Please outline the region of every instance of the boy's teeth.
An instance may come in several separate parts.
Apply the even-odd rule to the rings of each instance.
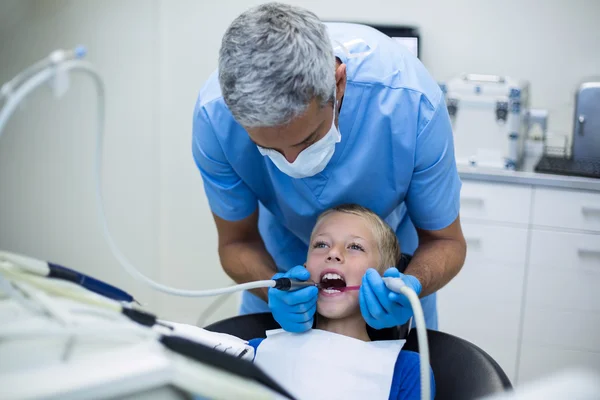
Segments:
[[[339,290],[331,289],[323,289],[324,292],[330,294],[337,293],[341,292]]]
[[[322,279],[336,279],[345,280],[339,274],[333,273],[328,273],[324,275]]]

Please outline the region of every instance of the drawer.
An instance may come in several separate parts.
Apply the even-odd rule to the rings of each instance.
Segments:
[[[521,314],[520,304],[515,301],[504,303],[499,296],[488,296],[488,300],[474,297],[469,301],[454,299],[453,293],[447,291],[438,295],[438,330],[458,336],[474,343],[487,350],[486,344],[491,341],[508,346],[516,345],[519,338],[519,329]],[[500,301],[491,301],[499,298]]]
[[[447,301],[443,296],[438,299],[439,330],[461,338],[470,342],[481,348],[493,358],[502,368],[511,380],[515,380],[515,370],[517,362],[518,348],[518,334],[519,320],[518,307],[510,307],[494,308],[489,304],[485,303],[471,308],[462,306],[453,307],[458,304]],[[479,318],[493,313],[494,318]]]
[[[553,346],[531,345],[523,345],[521,352],[519,365],[518,382],[519,385],[539,379],[544,378],[551,374],[573,367],[579,367],[600,372],[600,353],[579,351],[559,348]]]
[[[467,222],[460,222],[467,245],[467,257],[466,262],[474,266],[470,268],[490,268],[492,264],[499,263],[505,268],[510,268],[517,265],[520,270],[526,264],[527,236],[528,232],[527,228],[504,226],[487,225],[465,221]]]
[[[526,293],[527,297],[526,307],[550,308],[557,310],[586,310],[600,312],[600,235],[537,230],[533,229],[531,235],[530,255]]]
[[[472,219],[476,220],[525,224],[529,223],[531,201],[533,188],[527,186],[467,181],[463,181],[460,198],[461,214],[461,220],[467,220]]]
[[[553,346],[571,349],[571,350],[600,352],[600,312],[585,310],[561,310],[560,307],[552,308],[526,307],[523,328],[523,344]]]
[[[534,225],[583,230],[595,231],[600,232],[600,193],[596,192],[542,188],[536,188],[534,197],[533,216],[532,220]]]
[[[498,226],[486,226],[464,223],[463,228],[466,238],[473,238],[477,240],[478,245],[469,247],[464,265],[459,274],[438,292],[438,302],[440,325],[441,329],[445,330],[444,326],[464,326],[475,331],[484,328],[483,335],[518,336],[517,324],[521,315],[522,286],[514,282],[523,282],[525,275],[525,260],[527,230],[523,228],[514,228]],[[496,330],[500,318],[500,324],[506,328],[501,331]],[[506,253],[512,254],[509,258]],[[501,303],[503,308],[498,307]]]
[[[452,281],[438,292],[438,313],[440,330],[457,336],[476,344],[492,356],[513,380],[515,372],[518,343],[523,289],[520,283],[524,281],[525,271],[527,234],[527,228],[481,225],[476,223],[462,222],[462,228],[468,243],[467,258],[461,271]]]

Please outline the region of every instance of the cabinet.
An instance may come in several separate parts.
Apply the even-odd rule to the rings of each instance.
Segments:
[[[518,381],[529,381],[566,367],[583,366],[600,371],[600,193],[539,188],[534,192],[534,204],[531,228],[530,254],[528,264],[524,308],[523,329]]]
[[[530,206],[532,194],[532,188],[527,186],[510,185],[493,183],[473,182],[463,182],[460,199],[461,203],[461,220],[481,222],[496,222],[514,224],[527,225],[530,218]]]
[[[600,370],[600,193],[552,189],[526,185],[464,181],[461,196],[461,222],[468,248],[465,264],[456,278],[438,292],[439,329],[463,338],[481,347],[496,360],[515,384],[541,377],[567,366],[584,366]]]
[[[513,282],[523,282],[525,275],[527,229],[522,227],[491,226],[465,221],[462,225],[468,248],[467,258],[460,274],[438,293],[439,323],[440,330],[453,334],[471,342],[482,348],[494,358],[512,380],[516,371],[520,315],[522,299],[522,287]]]
[[[535,206],[533,210],[533,219],[532,224],[537,227],[551,227],[561,229],[569,229],[585,231],[600,232],[600,193],[581,191],[571,191],[543,188],[535,188]]]

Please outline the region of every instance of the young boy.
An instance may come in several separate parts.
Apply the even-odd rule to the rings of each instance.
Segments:
[[[401,253],[396,236],[392,229],[374,213],[358,205],[343,205],[326,211],[320,215],[313,230],[305,267],[310,273],[312,281],[322,283],[316,306],[315,329],[299,334],[282,331],[267,334],[267,339],[254,339],[249,342],[255,349],[255,363],[269,373],[293,394],[302,399],[326,398],[331,399],[367,398],[410,399],[419,399],[421,392],[418,353],[400,350],[405,341],[382,341],[372,342],[368,334],[366,323],[361,313],[357,290],[344,290],[343,287],[360,286],[367,269],[374,268],[382,275],[388,267],[398,265]],[[431,378],[431,392],[433,397],[435,386],[432,373]]]

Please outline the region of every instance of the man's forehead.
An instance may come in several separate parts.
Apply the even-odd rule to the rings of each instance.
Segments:
[[[268,148],[289,147],[302,144],[305,141],[310,138],[321,125],[326,115],[322,106],[314,99],[304,113],[292,119],[289,123],[280,126],[272,127],[248,128],[247,131],[251,139],[259,146]]]

